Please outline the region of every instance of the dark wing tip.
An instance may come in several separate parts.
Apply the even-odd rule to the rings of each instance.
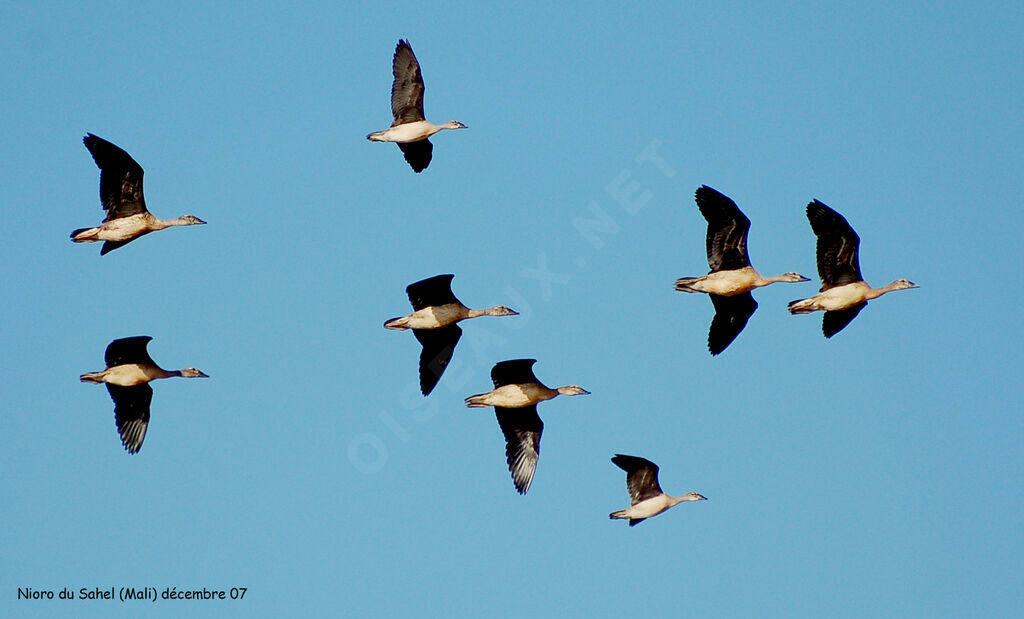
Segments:
[[[419,364],[420,385],[423,396],[427,396],[433,391],[451,360],[456,346],[462,334],[461,328],[455,323],[438,329],[413,329],[413,333],[422,346]]]
[[[716,356],[722,352],[739,336],[758,307],[757,303],[749,292],[729,297],[711,294],[711,299],[716,311],[711,323],[708,334],[708,349],[712,356]]]
[[[622,454],[617,454],[610,460],[617,466],[628,473],[629,472],[643,468],[651,467],[658,468],[654,463],[644,458]]]
[[[416,142],[397,143],[407,162],[416,173],[420,173],[428,167],[432,159],[432,144],[427,138]]]
[[[850,324],[867,304],[866,301],[856,305],[842,310],[834,311],[826,311],[823,316],[822,325],[822,329],[823,335],[827,338],[831,338],[837,334]]]
[[[844,216],[825,204],[815,199],[807,205],[806,211],[808,219],[816,234],[827,233],[831,232],[838,233],[854,233],[852,228]]]

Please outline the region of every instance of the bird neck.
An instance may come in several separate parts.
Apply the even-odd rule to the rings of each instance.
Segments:
[[[481,316],[494,316],[499,315],[499,308],[496,306],[491,308],[479,309],[467,309],[467,318],[473,318]]]
[[[874,299],[888,292],[901,289],[898,279],[880,288],[871,288],[870,285],[866,295],[865,294],[866,299]]]

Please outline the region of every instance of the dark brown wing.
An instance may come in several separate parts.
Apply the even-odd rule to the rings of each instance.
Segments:
[[[813,231],[817,237],[817,260],[819,275],[822,281],[822,291],[846,284],[862,281],[858,255],[860,239],[844,217],[817,199],[807,205],[807,216]]]
[[[147,212],[143,194],[143,169],[127,152],[113,144],[92,134],[87,134],[83,141],[101,171],[100,186],[100,197],[106,216],[104,222],[141,213]]]
[[[708,347],[711,355],[718,355],[728,347],[741,332],[758,306],[750,292],[732,296],[710,295],[712,301],[716,311],[710,327],[708,339]]]
[[[150,408],[153,392],[147,382],[137,386],[125,387],[110,384],[106,385],[109,393],[115,404],[115,421],[124,447],[131,454],[137,453],[140,449],[145,437],[150,417]]]
[[[696,190],[695,196],[698,207],[708,223],[706,242],[707,257],[711,271],[732,270],[750,266],[747,250],[747,238],[751,221],[742,213],[733,200],[708,186],[702,186]]]
[[[628,474],[626,482],[632,505],[636,504],[650,498],[663,494],[658,481],[659,466],[643,458],[618,454],[610,460]]]
[[[827,311],[824,313],[822,326],[825,337],[830,338],[847,326],[859,313],[866,305],[867,305],[866,301],[842,310],[834,311]]]
[[[108,346],[105,352],[105,360],[107,368],[132,363],[156,365],[147,352],[147,344],[153,337],[147,336],[137,336],[113,340]]]
[[[498,363],[493,366],[491,373],[493,383],[496,388],[511,384],[521,384],[540,383],[532,371],[532,366],[536,363],[536,359],[518,359],[503,361]]]
[[[393,71],[394,79],[391,96],[391,102],[394,121],[392,126],[424,120],[423,101],[424,86],[419,64],[408,42],[404,40],[399,40],[393,59]]]
[[[451,287],[451,282],[454,278],[454,274],[443,274],[421,280],[407,286],[406,291],[414,310],[419,310],[428,307],[434,307],[459,302],[453,293]]]
[[[416,142],[398,143],[399,148],[403,153],[406,160],[415,172],[419,173],[427,168],[432,159],[432,144],[427,138]]]
[[[539,417],[535,405],[519,408],[509,408],[495,407],[496,416],[506,441],[506,459],[517,491],[521,494],[526,494],[531,484],[539,457],[539,446],[543,429],[543,423]]]
[[[424,396],[429,395],[436,386],[452,357],[455,348],[462,334],[462,330],[458,325],[453,323],[445,327],[434,329],[413,329],[413,333],[422,346],[419,365],[419,371],[421,391]]]

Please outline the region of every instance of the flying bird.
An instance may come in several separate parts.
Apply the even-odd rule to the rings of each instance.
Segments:
[[[629,527],[635,526],[646,519],[657,515],[682,502],[706,500],[703,495],[693,492],[677,497],[673,497],[664,493],[659,485],[658,478],[659,467],[648,459],[627,455],[618,454],[610,460],[627,473],[626,483],[631,501],[631,507],[609,514],[610,519],[629,519]]]
[[[391,95],[391,105],[394,119],[390,129],[367,134],[368,141],[397,142],[407,161],[416,173],[422,172],[431,162],[433,146],[428,138],[441,130],[468,128],[456,119],[440,125],[435,125],[425,120],[423,105],[424,84],[419,64],[407,40],[399,40],[393,59],[393,71],[394,79]]]
[[[77,229],[71,233],[71,238],[75,243],[105,241],[99,253],[103,255],[143,235],[170,227],[203,224],[207,223],[192,215],[184,215],[175,219],[165,220],[158,219],[147,210],[143,194],[143,169],[129,154],[117,146],[90,133],[86,135],[83,141],[100,170],[100,198],[107,216],[99,227]]]
[[[859,263],[859,237],[843,216],[818,200],[814,200],[807,207],[807,216],[817,239],[816,251],[818,270],[822,283],[820,294],[810,298],[790,302],[788,306],[791,314],[801,314],[816,311],[825,311],[823,319],[823,334],[829,339],[847,326],[866,305],[868,301],[891,291],[920,287],[907,279],[899,279],[881,288],[872,288],[862,278]]]
[[[516,311],[501,305],[485,309],[469,309],[454,296],[451,288],[452,274],[442,274],[407,285],[406,291],[414,310],[413,314],[388,320],[384,324],[385,328],[399,330],[411,329],[422,347],[419,366],[421,392],[425,396],[432,392],[451,359],[456,345],[462,334],[462,330],[456,323],[460,321],[481,316],[506,316],[519,315]]]
[[[705,276],[681,278],[675,282],[676,291],[709,293],[716,312],[709,331],[708,348],[712,355],[717,355],[726,349],[743,329],[758,306],[749,291],[778,282],[803,282],[811,280],[795,272],[788,272],[774,277],[764,277],[751,266],[746,243],[751,222],[730,198],[707,186],[701,186],[695,193],[697,206],[708,223],[706,238],[706,249],[710,272]]]
[[[124,447],[132,455],[140,450],[145,437],[150,417],[150,406],[154,392],[148,383],[156,379],[174,377],[196,378],[209,376],[193,367],[172,371],[165,370],[156,365],[147,351],[147,344],[152,338],[148,336],[137,336],[115,340],[108,345],[105,354],[106,370],[82,374],[79,380],[91,383],[105,383],[115,406],[115,421]]]
[[[470,396],[465,401],[469,408],[494,406],[497,419],[506,441],[506,460],[516,488],[521,495],[528,491],[537,466],[543,423],[537,413],[537,403],[562,395],[570,396],[590,394],[586,390],[576,385],[572,385],[551,389],[542,384],[533,373],[532,368],[536,359],[520,359],[499,362],[492,367],[491,376],[495,389],[487,393]]]

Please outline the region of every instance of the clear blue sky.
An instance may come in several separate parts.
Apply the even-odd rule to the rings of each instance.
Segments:
[[[3,413],[0,417],[0,614],[7,616],[112,616],[145,610],[167,616],[431,615],[1008,616],[1024,604],[1021,386],[1022,224],[1024,17],[1019,3],[862,2],[822,9],[817,3],[593,3],[483,8],[461,3],[417,9],[402,3],[275,5],[5,2],[0,9],[4,216],[0,330]],[[797,270],[815,280],[757,290],[760,308],[736,342],[716,359],[704,349],[713,307],[706,297],[673,292],[676,277],[705,273],[704,223],[691,197],[701,183],[732,196],[753,222],[749,246],[754,264],[765,274]],[[789,316],[785,304],[818,289],[813,240],[803,207],[816,197],[845,215],[860,235],[863,275],[876,286],[906,276],[922,288],[879,298],[832,341],[820,336],[820,316]],[[503,439],[491,410],[464,408],[463,397],[486,390],[494,361],[537,357],[536,374],[549,385],[580,383],[593,395],[545,402],[541,460],[529,494],[516,495],[505,464]],[[160,217],[196,214],[210,225],[155,233],[101,258],[98,245],[72,245],[69,231],[101,221],[97,170],[80,140],[89,131],[123,146],[146,168],[146,203]],[[438,273],[455,273],[454,291],[468,306],[510,305],[522,315],[469,321],[449,371],[429,399],[416,394],[418,345],[411,334],[383,330],[382,321],[409,312],[405,285]],[[153,335],[149,351],[164,367],[198,366],[212,378],[156,383],[149,434],[138,456],[122,451],[105,389],[77,381],[81,372],[100,369],[112,338]],[[399,38],[409,38],[424,70],[428,119],[463,121],[470,129],[438,135],[431,167],[414,175],[394,145],[368,143],[365,134],[389,126],[390,57]],[[711,500],[682,506],[632,529],[606,515],[629,504],[622,474],[608,459],[618,451],[655,460],[668,493],[701,492]],[[243,602],[17,601],[17,589],[120,587],[249,588]],[[605,224],[587,237],[577,224],[599,216]]]

